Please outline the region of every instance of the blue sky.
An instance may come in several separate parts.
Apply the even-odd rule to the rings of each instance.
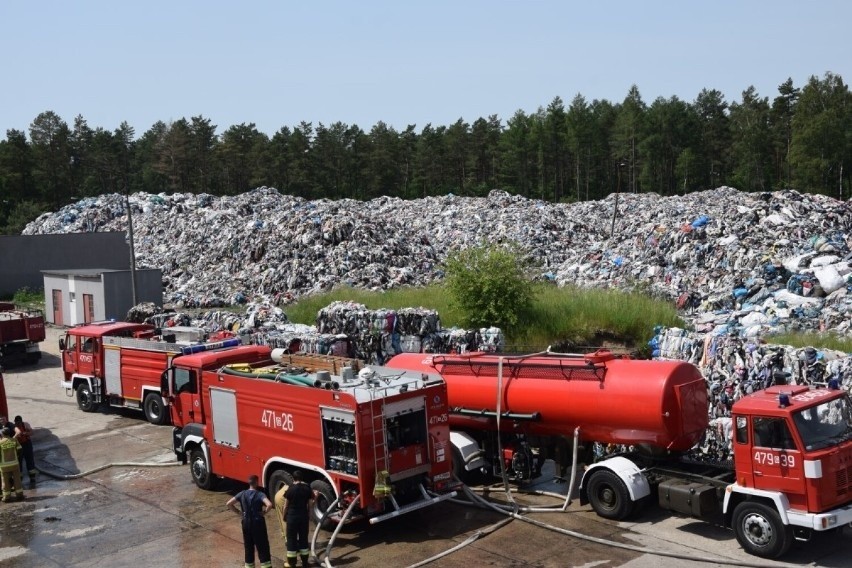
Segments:
[[[219,134],[234,124],[251,123],[269,135],[302,122],[356,124],[367,131],[380,120],[399,130],[413,123],[419,133],[426,124],[442,125],[496,115],[505,122],[518,109],[531,113],[560,96],[567,105],[576,94],[620,103],[634,83],[647,103],[661,96],[693,101],[702,88],[717,89],[734,102],[750,84],[772,101],[779,85],[790,76],[797,87],[830,71],[852,81],[852,2],[844,0],[698,1],[443,1],[208,1],[7,1],[0,3],[0,140],[12,128],[26,131],[37,114],[51,109],[70,125],[81,114],[91,127],[113,130],[126,120],[140,136],[160,119],[166,122],[201,115],[213,121]]]

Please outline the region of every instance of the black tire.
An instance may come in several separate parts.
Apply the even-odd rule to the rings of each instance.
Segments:
[[[195,449],[190,452],[189,464],[191,476],[195,484],[200,488],[206,490],[210,490],[214,488],[216,483],[216,478],[211,470],[204,453],[201,449]]]
[[[587,492],[589,501],[595,512],[601,517],[616,520],[624,520],[634,511],[634,504],[631,500],[627,488],[621,479],[614,472],[602,469],[593,473],[589,480]]]
[[[741,503],[735,508],[733,518],[733,528],[738,542],[745,551],[753,555],[769,559],[778,558],[787,552],[793,543],[794,536],[792,527],[783,523],[779,514],[775,509],[762,503],[746,501]]]
[[[145,396],[143,404],[143,408],[146,419],[152,424],[161,425],[168,423],[169,419],[168,407],[165,404],[159,393],[150,393]]]
[[[311,488],[317,494],[310,512],[315,525],[319,523],[324,513],[335,500],[335,494],[330,484],[323,480],[316,480],[310,483]],[[332,521],[326,519],[321,528],[328,530],[335,525]]]
[[[84,382],[77,387],[76,396],[78,407],[85,412],[94,412],[99,405],[95,402],[94,397],[88,384]]]
[[[284,486],[292,486],[294,482],[292,475],[287,470],[280,469],[273,472],[270,476],[267,488],[270,498],[274,498],[277,492]]]

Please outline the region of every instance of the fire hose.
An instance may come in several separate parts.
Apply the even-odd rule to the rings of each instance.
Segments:
[[[83,472],[72,474],[61,474],[50,471],[36,465],[37,471],[42,474],[53,479],[60,480],[72,480],[81,478],[109,468],[118,467],[141,467],[145,468],[168,467],[180,466],[184,464],[177,462],[120,462],[115,462],[106,464],[97,467]]]

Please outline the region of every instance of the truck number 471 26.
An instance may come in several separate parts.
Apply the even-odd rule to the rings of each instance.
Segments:
[[[265,426],[274,429],[279,429],[292,432],[294,430],[293,415],[289,413],[279,412],[267,409],[262,412],[261,422]]]

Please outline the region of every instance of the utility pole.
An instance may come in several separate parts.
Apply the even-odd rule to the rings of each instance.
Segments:
[[[130,249],[131,290],[133,306],[138,305],[137,296],[136,271],[135,250],[133,226],[131,206],[129,198],[129,187],[127,181],[127,173],[126,170],[124,179],[125,185],[124,189],[125,199],[125,204],[127,212],[128,224],[128,233]]]

